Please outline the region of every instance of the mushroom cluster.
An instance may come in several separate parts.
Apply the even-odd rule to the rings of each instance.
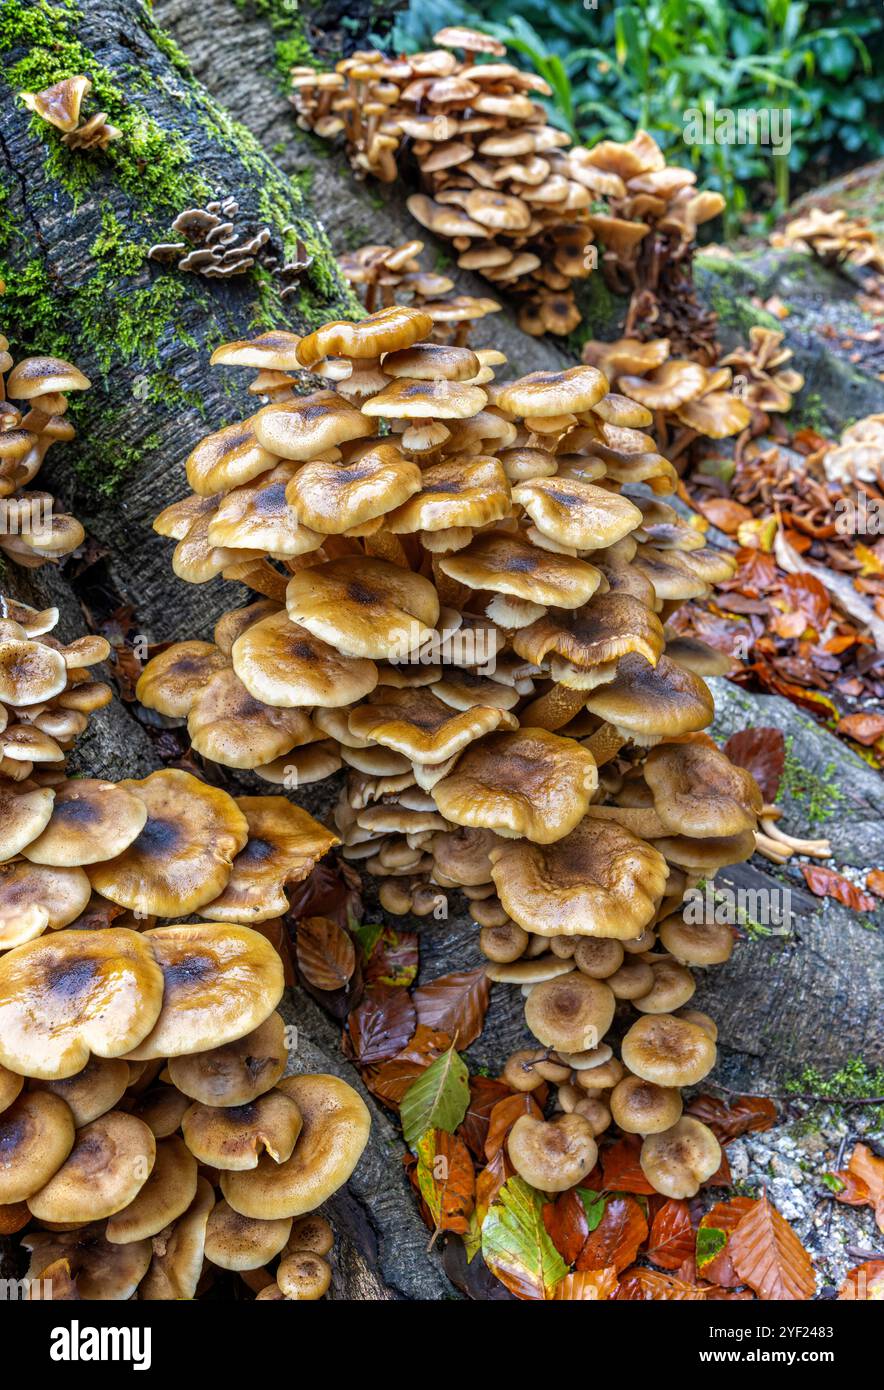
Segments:
[[[367,245],[339,257],[338,262],[345,277],[361,295],[367,312],[404,302],[428,315],[433,323],[433,341],[450,342],[457,346],[467,346],[473,322],[500,310],[500,304],[489,298],[454,293],[456,284],[447,276],[421,267],[419,258],[424,249],[424,243],[416,239],[396,247],[384,245]],[[491,359],[496,366],[504,359],[495,352]],[[490,355],[479,352],[480,359]]]
[[[867,218],[851,218],[844,208],[828,211],[813,206],[807,213],[789,221],[782,232],[773,232],[770,237],[771,244],[776,247],[798,250],[814,254],[826,265],[835,266],[845,263],[884,274],[884,250]]]
[[[283,1074],[289,1057],[285,1026],[277,1008],[284,986],[282,960],[262,934],[235,922],[175,924],[142,931],[123,926],[64,931],[23,944],[0,957],[0,1220],[30,1256],[27,1278],[51,1283],[51,1296],[97,1300],[175,1300],[196,1298],[223,1271],[235,1272],[263,1300],[307,1300],[321,1298],[330,1284],[331,1228],[315,1210],[350,1177],[368,1138],[369,1114],[359,1095],[336,1076]]]
[[[7,339],[0,333],[0,543],[0,549],[22,567],[37,568],[74,550],[86,538],[82,525],[73,517],[55,510],[54,498],[46,492],[28,490],[53,444],[72,440],[77,432],[67,417],[68,393],[88,389],[91,381],[71,363],[55,357],[33,356],[14,362]]]
[[[752,363],[759,374],[751,379],[756,390],[770,386],[763,399],[773,399],[773,391],[778,390],[765,374],[765,366],[773,366],[768,354],[758,360],[752,351],[732,354],[719,365],[708,367],[687,357],[671,356],[672,346],[668,337],[643,341],[631,336],[611,342],[590,339],[583,347],[583,360],[601,370],[618,389],[647,408],[653,419],[657,443],[671,461],[679,457],[698,436],[717,440],[735,435],[751,425],[755,400],[746,400],[740,383],[740,396],[730,389],[735,381],[730,362],[748,372]],[[776,363],[792,356],[787,348]],[[790,380],[799,374],[788,373]]]
[[[108,123],[107,113],[100,111],[81,121],[81,109],[83,101],[92,88],[92,81],[84,75],[78,75],[63,80],[39,92],[21,92],[21,99],[27,107],[43,120],[62,132],[62,141],[69,149],[106,150],[111,142],[121,138],[123,132]]]
[[[231,196],[223,199],[211,201],[203,208],[189,208],[180,213],[172,223],[172,231],[184,239],[160,243],[150,247],[148,258],[167,264],[175,264],[179,270],[199,274],[207,278],[226,279],[242,274],[254,266],[258,255],[270,240],[271,232],[266,226],[252,233],[238,230],[234,221],[240,206]]]
[[[423,227],[454,243],[460,267],[477,271],[521,299],[519,325],[530,334],[569,334],[581,320],[572,285],[600,264],[610,284],[632,296],[628,333],[656,323],[686,350],[707,352],[714,338],[714,319],[694,301],[690,286],[690,259],[698,225],[718,215],[724,204],[720,194],[696,191],[693,171],[669,166],[654,139],[642,130],[629,142],[602,141],[591,148],[572,146],[568,135],[548,124],[546,110],[536,98],[551,95],[545,79],[505,62],[506,47],[490,36],[465,28],[444,28],[435,35],[436,49],[393,59],[377,51],[360,51],[339,62],[332,73],[299,66],[292,70],[293,101],[300,125],[325,138],[343,137],[356,174],[392,182],[408,159],[422,189],[407,200],[410,212]],[[601,259],[592,243],[594,236],[604,247]]]

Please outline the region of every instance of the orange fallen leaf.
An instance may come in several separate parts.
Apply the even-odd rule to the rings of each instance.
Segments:
[[[848,1270],[837,1296],[838,1300],[877,1301],[884,1301],[884,1260],[872,1260]]]
[[[568,1274],[557,1283],[552,1298],[557,1301],[601,1301],[611,1299],[617,1287],[617,1273],[612,1267],[602,1269],[581,1271]]]
[[[809,888],[816,896],[832,898],[856,911],[865,912],[876,910],[879,905],[875,899],[837,872],[822,865],[801,864],[800,868]]]
[[[648,1234],[648,1225],[644,1213],[636,1200],[630,1196],[610,1196],[605,1206],[604,1215],[596,1228],[589,1233],[576,1262],[577,1270],[594,1270],[612,1265],[618,1272],[631,1264]]]
[[[654,1264],[668,1270],[677,1271],[688,1261],[693,1261],[695,1246],[695,1233],[691,1222],[689,1205],[685,1200],[668,1199],[653,1218],[647,1250],[647,1258]]]
[[[639,1267],[634,1267],[621,1275],[620,1282],[614,1298],[619,1301],[703,1301],[706,1296],[705,1290],[658,1271]]]
[[[770,1301],[807,1301],[814,1296],[816,1285],[815,1275],[809,1254],[790,1225],[763,1194],[752,1209],[740,1221],[728,1242],[728,1250],[734,1269],[742,1282],[749,1285],[760,1299]]]

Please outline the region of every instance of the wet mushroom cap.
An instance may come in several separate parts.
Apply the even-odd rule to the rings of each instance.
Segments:
[[[438,564],[445,575],[473,589],[486,589],[539,604],[570,609],[578,608],[589,601],[603,580],[601,573],[593,565],[569,555],[541,550],[516,536],[493,532],[478,536],[464,549],[452,555],[443,556]]]
[[[308,396],[272,403],[262,408],[254,418],[254,432],[264,454],[271,462],[258,471],[263,472],[280,458],[297,461],[308,461],[343,443],[372,434],[372,424],[340,395],[332,391],[320,391]],[[239,481],[249,481],[256,473]]]
[[[256,1168],[246,1172],[221,1174],[222,1194],[234,1209],[243,1215],[266,1219],[279,1219],[312,1211],[348,1180],[369,1138],[370,1114],[358,1093],[337,1077],[325,1075],[303,1075],[286,1078],[277,1087],[296,1102],[301,1112],[304,1127],[291,1158],[279,1165],[264,1155]]]
[[[186,915],[213,899],[226,886],[234,856],[243,848],[249,835],[246,819],[229,795],[178,769],[163,769],[141,780],[131,779],[117,784],[142,799],[149,815],[143,830],[123,853],[103,863],[87,866],[93,888],[107,899],[131,910],[162,916]]]
[[[281,796],[238,797],[237,804],[248,821],[249,837],[244,848],[233,861],[230,879],[220,896],[200,909],[200,915],[214,921],[259,923],[289,910],[283,886],[300,882],[308,876],[316,863],[339,840],[308,813]]]
[[[283,330],[270,330],[250,339],[238,340],[223,344],[214,350],[210,359],[210,365],[222,365],[250,367],[259,370],[291,371],[300,368],[301,364],[296,352],[301,340],[300,336]]]
[[[301,1113],[295,1101],[281,1091],[273,1089],[243,1106],[219,1108],[207,1107],[197,1102],[188,1109],[182,1120],[182,1131],[189,1150],[200,1162],[223,1171],[242,1171],[256,1168],[264,1151],[278,1164],[290,1157],[302,1128]]]
[[[501,709],[479,705],[464,711],[455,710],[439,699],[426,687],[395,689],[381,687],[366,702],[351,712],[348,723],[350,732],[358,737],[372,740],[405,756],[415,762],[438,765],[460,752],[480,736],[501,727],[512,729],[517,727],[516,717]]]
[[[706,1031],[688,1020],[665,1014],[650,1014],[638,1019],[623,1038],[621,1052],[625,1065],[637,1076],[663,1087],[678,1087],[696,1084],[706,1076],[715,1064],[717,1053],[715,1043]]]
[[[585,1118],[577,1114],[567,1114],[550,1121],[540,1120],[528,1115],[519,1116],[507,1137],[507,1151],[511,1162],[519,1175],[534,1188],[547,1192],[562,1192],[581,1182],[592,1171],[598,1154],[592,1127]]]
[[[558,371],[547,370],[534,372],[506,386],[500,394],[499,404],[503,409],[515,415],[525,417],[553,417],[570,413],[579,414],[589,410],[608,393],[608,382],[602,372],[591,366],[576,366]]]
[[[606,984],[573,970],[568,973],[536,985],[528,996],[525,1007],[526,1024],[535,1037],[545,1046],[570,1052],[577,1052],[597,1047],[610,1027],[614,1015],[615,998]]]
[[[234,423],[203,438],[186,460],[186,472],[189,485],[199,497],[211,497],[228,489],[248,482],[274,466],[278,460],[277,454],[258,440],[255,424],[256,417],[250,420]]]
[[[329,562],[295,574],[289,582],[286,597],[289,618],[349,657],[404,659],[411,652],[433,637],[435,624],[439,616],[439,600],[435,587],[424,577],[383,560],[355,556]]]
[[[627,1133],[650,1134],[666,1130],[676,1123],[682,1113],[682,1101],[679,1089],[663,1087],[635,1076],[625,1076],[613,1089],[610,1099],[611,1114],[617,1125]]]
[[[62,1080],[32,1083],[33,1088],[48,1091],[64,1100],[70,1109],[77,1127],[85,1125],[115,1107],[124,1094],[129,1084],[129,1068],[127,1063],[120,1058],[106,1058],[92,1056],[81,1071],[70,1077]]]
[[[245,1217],[235,1212],[223,1198],[215,1206],[210,1214],[206,1231],[205,1255],[208,1260],[220,1268],[237,1271],[259,1269],[269,1264],[286,1246],[292,1230],[292,1219],[263,1220]]]
[[[106,1230],[107,1240],[114,1244],[124,1244],[153,1237],[178,1218],[190,1205],[196,1193],[198,1174],[196,1159],[178,1135],[172,1135],[157,1142],[155,1162],[149,1176],[132,1201],[108,1220]]]
[[[0,702],[20,708],[41,703],[61,694],[67,683],[67,669],[63,656],[51,647],[35,641],[10,639],[0,641]]]
[[[550,845],[534,845],[522,840],[492,850],[492,876],[507,914],[527,930],[543,935],[584,935],[627,939],[637,936],[653,918],[669,872],[665,860],[653,847],[612,822],[600,822],[587,818],[565,837]]]
[[[252,625],[234,641],[231,653],[234,671],[250,695],[265,704],[284,708],[320,705],[325,708],[353,703],[371,692],[377,684],[378,672],[374,663],[368,659],[342,656],[335,647],[315,636],[305,628],[291,621],[284,611],[264,618]]]
[[[51,818],[45,830],[22,851],[31,864],[59,867],[75,867],[107,860],[125,851],[142,831],[147,821],[148,811],[143,800],[125,787],[99,779],[77,778],[56,786]]]
[[[702,679],[679,667],[663,655],[653,667],[638,653],[625,656],[619,663],[616,674],[611,682],[589,693],[586,706],[590,711],[631,735],[640,737],[676,736],[701,730],[711,723],[714,712],[713,696]]]
[[[644,777],[654,796],[654,804],[661,821],[671,833],[700,837],[736,836],[747,830],[754,830],[763,805],[761,793],[751,773],[735,765],[720,751],[703,743],[661,744],[650,751],[644,765]]]
[[[613,591],[596,595],[574,615],[572,622],[564,622],[560,616],[547,615],[513,635],[513,647],[520,655],[538,665],[551,654],[582,669],[590,669],[615,661],[633,651],[640,653],[652,665],[662,653],[664,642],[663,628],[656,615],[637,598],[626,592]]]
[[[421,486],[421,473],[416,463],[406,458],[394,444],[384,441],[347,463],[316,461],[305,463],[288,484],[286,491],[287,502],[301,523],[325,535],[343,533],[382,516],[407,501]]]
[[[571,832],[585,813],[598,782],[596,764],[591,754],[574,740],[539,729],[528,729],[492,734],[464,753],[451,774],[436,784],[431,795],[444,818],[457,824],[491,831],[505,837],[525,836],[534,843],[548,844]]]
[[[227,1106],[247,1104],[276,1085],[284,1071],[288,1055],[283,1018],[274,1011],[257,1028],[232,1042],[194,1054],[169,1058],[168,1065],[170,1077],[176,1087],[188,1097],[209,1106]]]
[[[342,356],[354,358],[377,358],[387,353],[409,347],[428,336],[432,328],[432,320],[422,311],[394,305],[367,316],[358,322],[334,321],[326,324],[303,339],[298,349],[299,360],[303,366],[311,366],[323,358],[331,356]]]
[[[331,1284],[331,1266],[320,1256],[310,1251],[298,1250],[288,1255],[281,1261],[277,1271],[277,1284],[284,1298],[291,1301],[314,1301],[324,1296]]]
[[[110,928],[82,931],[71,929],[24,944],[0,958],[0,1062],[14,1071],[43,1080],[65,1079],[83,1070],[91,1054],[103,1057],[122,1056],[149,1034],[161,1012],[163,996],[163,976],[149,943],[143,935],[125,928]]]
[[[611,546],[637,528],[641,520],[641,512],[628,498],[580,480],[559,478],[535,478],[518,484],[513,490],[513,501],[522,506],[541,533],[561,545],[584,551]]]
[[[128,1059],[137,1061],[203,1051],[238,1039],[253,1031],[273,1012],[284,990],[283,963],[270,941],[247,927],[230,924],[205,923],[156,928],[143,934],[162,971],[164,982],[163,1006],[152,1032],[136,1047],[129,1050]]]
[[[691,1116],[683,1115],[670,1129],[649,1135],[643,1142],[640,1157],[641,1170],[656,1190],[665,1196],[676,1199],[688,1198],[695,1195],[702,1183],[713,1177],[721,1163],[721,1149],[715,1136],[708,1127]]]
[[[35,1091],[22,1094],[0,1114],[0,1206],[25,1201],[46,1184],[66,1160],[74,1144],[75,1130],[73,1114],[63,1100],[46,1092]]]
[[[481,527],[507,516],[511,508],[509,484],[502,466],[497,459],[487,456],[464,456],[456,455],[423,469],[420,491],[388,515],[385,524],[394,534],[408,534],[418,531],[434,531],[457,526]]]
[[[303,709],[265,704],[249,691],[231,667],[213,674],[195,695],[188,717],[188,730],[193,748],[203,756],[229,767],[248,769],[259,767],[316,738],[314,727]]]
[[[48,1182],[27,1200],[30,1210],[38,1219],[55,1223],[86,1222],[103,1219],[121,1210],[131,1202],[147,1181],[155,1161],[156,1143],[150,1130],[142,1121],[121,1111],[110,1111],[77,1131],[74,1145],[67,1159]]]

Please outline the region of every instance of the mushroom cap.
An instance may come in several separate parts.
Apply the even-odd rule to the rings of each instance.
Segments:
[[[517,1119],[507,1138],[507,1153],[516,1172],[535,1189],[544,1192],[563,1192],[579,1183],[593,1170],[598,1152],[592,1125],[582,1116],[573,1112],[548,1121],[524,1114]]]
[[[210,1262],[220,1268],[236,1271],[259,1269],[267,1265],[285,1248],[291,1234],[292,1218],[263,1220],[245,1217],[234,1211],[223,1198],[215,1206],[210,1214],[206,1232],[205,1256]]]
[[[301,1112],[303,1128],[293,1154],[285,1163],[277,1164],[264,1155],[256,1168],[245,1172],[222,1173],[221,1191],[231,1207],[242,1215],[265,1219],[280,1219],[314,1210],[348,1180],[367,1143],[370,1126],[370,1113],[358,1093],[337,1077],[319,1074],[286,1077],[277,1088],[296,1102]]]
[[[60,358],[35,356],[22,358],[8,375],[6,389],[8,396],[14,400],[33,400],[48,394],[66,393],[75,390],[85,390],[91,386],[90,380],[73,365]]]
[[[141,799],[123,786],[99,779],[75,778],[56,787],[51,817],[44,831],[22,850],[30,864],[69,868],[103,861],[122,853],[138,837],[147,820],[147,807]]]
[[[703,1123],[691,1116],[681,1116],[671,1128],[662,1132],[650,1134],[643,1142],[640,1154],[640,1165],[647,1179],[658,1192],[670,1198],[681,1199],[694,1196],[701,1185],[716,1173],[721,1163],[721,1149],[713,1132]]]
[[[274,464],[280,458],[299,461],[309,460],[345,442],[370,435],[372,431],[371,423],[339,394],[333,391],[319,391],[307,396],[271,403],[258,412],[253,421],[255,436]]]
[[[164,979],[147,939],[136,931],[112,927],[85,931],[71,929],[24,944],[0,958],[0,1062],[12,1070],[31,1077],[47,1080],[68,1078],[83,1070],[92,1052],[101,1057],[116,1057],[128,1052],[151,1031],[161,1011]]]
[[[400,689],[380,687],[369,700],[351,712],[348,723],[351,733],[401,753],[412,761],[433,765],[438,765],[460,752],[476,739],[501,727],[516,729],[516,717],[502,709],[479,705],[460,712],[440,700],[426,687]]]
[[[696,987],[692,972],[676,961],[664,958],[651,964],[653,982],[650,988],[634,999],[635,1006],[640,1012],[650,1014],[667,1014],[683,1006],[694,994]]]
[[[435,868],[451,882],[465,886],[476,886],[489,883],[491,874],[490,851],[498,841],[496,835],[489,830],[476,828],[454,828],[434,835],[431,847]]]
[[[362,405],[363,416],[393,419],[469,419],[484,407],[488,396],[480,387],[461,382],[442,379],[429,381],[400,379],[395,380]]]
[[[716,1065],[716,1044],[703,1029],[685,1019],[665,1014],[644,1015],[634,1023],[623,1039],[621,1053],[624,1063],[635,1075],[664,1087],[678,1087],[696,1084]]]
[[[251,626],[265,617],[281,611],[279,603],[269,598],[263,598],[237,609],[230,610],[221,616],[216,623],[213,634],[217,645],[226,656],[230,658],[235,641]]]
[[[25,1078],[0,1065],[0,1114],[4,1111],[17,1099],[23,1088]]]
[[[612,546],[642,523],[641,511],[627,498],[579,479],[537,478],[520,483],[513,490],[512,499],[523,507],[541,533],[562,545],[583,551]]]
[[[197,1192],[189,1208],[174,1224],[171,1229],[160,1233],[153,1241],[153,1257],[147,1273],[139,1285],[139,1299],[171,1301],[193,1299],[203,1270],[206,1232],[208,1217],[215,1204],[215,1197],[212,1185],[201,1175],[197,1182]]]
[[[302,1128],[301,1114],[296,1102],[280,1090],[273,1089],[242,1106],[219,1108],[207,1107],[198,1102],[191,1105],[182,1120],[182,1131],[189,1150],[200,1162],[223,1171],[242,1171],[255,1169],[264,1151],[278,1164],[290,1158]]]
[[[460,49],[468,53],[481,53],[503,58],[507,49],[501,41],[481,32],[462,26],[446,26],[433,34],[433,42],[442,48]]]
[[[44,643],[27,639],[0,640],[0,702],[20,708],[42,703],[60,694],[67,685],[67,668],[62,654]]]
[[[227,793],[209,786],[188,773],[175,769],[162,769],[142,779],[128,779],[117,785],[136,794],[147,805],[148,817],[143,830],[123,853],[103,863],[89,865],[87,870],[94,889],[113,902],[134,911],[168,917],[192,912],[217,896],[227,883],[233,858],[245,845],[248,835],[247,820]]]
[[[276,1007],[284,989],[283,962],[270,942],[257,932],[235,924],[204,923],[156,928],[143,934],[161,968],[165,982],[162,1010],[151,1033],[127,1054],[129,1060],[139,1061],[203,1051],[239,1039],[259,1026]]]
[[[677,912],[663,921],[659,926],[658,931],[661,944],[677,961],[687,965],[707,966],[726,962],[734,950],[734,937],[731,928],[723,923],[689,923]]]
[[[298,1250],[285,1256],[281,1261],[277,1270],[277,1286],[285,1299],[291,1301],[314,1301],[324,1296],[331,1284],[331,1268],[326,1260],[310,1251]]]
[[[127,1110],[148,1125],[157,1140],[168,1138],[179,1129],[183,1115],[189,1107],[190,1100],[172,1085],[159,1084],[138,1092],[134,1100],[128,1103]],[[134,1066],[139,1064],[127,1064]]]
[[[597,937],[579,937],[573,952],[574,963],[578,970],[596,979],[605,979],[614,975],[623,964],[624,950],[620,942],[613,938]]]
[[[702,677],[725,675],[733,669],[735,660],[725,652],[717,650],[699,639],[688,636],[667,634],[666,647],[666,654],[678,664]]]
[[[209,497],[250,481],[271,468],[279,461],[274,451],[260,443],[256,431],[257,416],[248,420],[231,424],[203,438],[186,459],[186,472],[188,483],[199,497]]]
[[[284,890],[284,884],[300,882],[307,877],[319,859],[339,840],[308,813],[282,796],[239,797],[236,803],[248,821],[249,839],[233,862],[230,879],[220,896],[200,909],[200,915],[214,921],[241,923],[263,922],[288,911],[289,905]]]
[[[607,378],[595,367],[580,365],[560,370],[544,370],[534,372],[504,386],[496,404],[511,414],[523,417],[554,417],[571,413],[580,414],[591,409],[608,393]]]
[[[433,531],[457,526],[481,527],[507,516],[510,511],[510,487],[502,466],[496,458],[483,455],[456,455],[423,469],[419,491],[387,516],[385,526],[395,534],[406,534],[418,531]]]
[[[110,1243],[124,1245],[156,1235],[185,1212],[196,1195],[198,1175],[197,1162],[181,1138],[173,1134],[156,1144],[155,1162],[149,1176],[132,1201],[109,1219],[106,1228],[106,1237]]]
[[[752,411],[749,404],[727,391],[708,391],[702,397],[687,402],[676,410],[675,414],[680,423],[710,438],[717,439],[729,437],[746,428],[752,421]],[[780,408],[787,411],[791,406],[791,396],[787,395],[787,403]],[[773,408],[767,403],[767,409]]]
[[[372,660],[342,656],[335,647],[315,636],[302,626],[293,623],[285,611],[275,613],[251,625],[234,642],[231,655],[236,676],[252,697],[266,705],[285,708],[321,706],[325,708],[351,704],[373,691],[378,681],[378,670]]]
[[[0,1206],[25,1201],[42,1188],[54,1175],[66,1160],[74,1144],[75,1128],[71,1111],[61,1098],[41,1090],[22,1094],[0,1114]]]
[[[431,380],[469,381],[480,373],[481,362],[477,354],[468,348],[439,343],[418,343],[411,347],[388,354],[383,360],[382,367],[385,374],[397,378],[404,377],[413,380]]]
[[[440,558],[439,566],[443,573],[472,589],[485,589],[547,606],[571,609],[580,607],[589,600],[603,581],[601,573],[593,566],[572,556],[539,549],[517,536],[500,532],[489,532],[477,536],[464,550]]]
[[[0,861],[7,861],[13,858],[38,837],[46,827],[51,817],[55,794],[51,787],[42,787],[21,791],[13,784],[0,783]]]
[[[38,93],[22,92],[20,96],[25,105],[49,123],[66,133],[76,130],[80,119],[80,110],[83,98],[92,88],[91,80],[83,74],[61,80]]]
[[[669,872],[665,860],[654,848],[613,822],[584,819],[568,834],[551,845],[535,845],[523,840],[497,847],[491,852],[493,878],[505,910],[520,926],[539,935],[585,935],[627,939],[636,937],[653,918]]]
[[[186,717],[197,693],[216,672],[229,667],[229,659],[215,643],[192,640],[174,644],[148,661],[143,670],[136,686],[136,697],[143,705],[169,717]]]
[[[274,1087],[283,1075],[288,1055],[283,1018],[274,1011],[257,1028],[232,1042],[194,1054],[173,1057],[168,1060],[168,1070],[174,1085],[188,1097],[209,1106],[226,1106],[247,1104]]]
[[[32,939],[48,927],[53,930],[69,925],[83,912],[89,902],[91,891],[88,879],[81,868],[50,868],[19,861],[0,866],[0,949],[7,949]]]
[[[631,737],[675,736],[701,730],[711,724],[714,714],[714,702],[710,691],[701,678],[678,666],[663,654],[653,667],[637,652],[621,658],[613,681],[590,692],[585,707]]]
[[[314,635],[332,644],[346,656],[402,659],[433,636],[434,626],[439,616],[439,599],[434,585],[424,577],[383,560],[364,556],[352,556],[318,565],[295,574],[289,582],[286,597],[289,617]]]
[[[682,1115],[682,1099],[678,1089],[664,1087],[630,1074],[618,1082],[611,1093],[610,1102],[611,1113],[617,1125],[627,1133],[650,1134],[670,1129]]]
[[[531,1032],[544,1046],[569,1052],[578,1052],[598,1046],[613,1022],[616,1000],[606,983],[588,977],[575,969],[568,973],[536,984],[528,995],[525,1006],[525,1021]]]
[[[286,490],[288,504],[301,523],[326,535],[341,534],[387,514],[421,489],[421,473],[416,463],[408,459],[392,443],[383,441],[346,463],[316,461],[307,463],[294,475]]]
[[[698,363],[685,359],[671,359],[655,369],[646,377],[623,375],[618,378],[617,385],[625,395],[652,410],[675,411],[701,395],[707,380],[706,369]]]
[[[360,359],[380,357],[384,354],[409,347],[429,334],[432,328],[432,321],[423,311],[393,304],[356,322],[338,320],[327,323],[303,339],[298,349],[298,357],[301,364],[308,367],[327,356],[342,356]]]
[[[540,729],[525,729],[491,735],[465,753],[450,774],[435,785],[431,794],[442,815],[455,824],[494,831],[498,835],[510,838],[523,836],[537,844],[549,844],[569,834],[583,817],[598,783],[595,760],[589,752],[574,740]],[[504,847],[491,847],[492,862],[497,850]]]
[[[29,1210],[40,1220],[56,1223],[82,1223],[105,1219],[129,1205],[147,1181],[155,1162],[156,1144],[150,1129],[140,1120],[121,1111],[110,1111],[76,1131],[75,1142],[67,1159],[44,1186],[28,1199]]]
[[[152,1253],[151,1241],[145,1240],[115,1246],[106,1239],[104,1222],[79,1227],[70,1231],[55,1232],[32,1230],[22,1236],[21,1245],[32,1253],[27,1276],[30,1280],[43,1278],[51,1267],[61,1260],[68,1266],[80,1298],[92,1301],[126,1301],[131,1299],[149,1266]]]
[[[614,589],[610,592],[597,594],[570,619],[548,614],[513,635],[513,645],[518,654],[538,665],[551,653],[581,669],[592,669],[618,660],[631,652],[637,652],[651,664],[655,663],[663,651],[664,633],[659,619],[645,604],[628,592]]]
[[[223,344],[214,350],[210,358],[210,364],[249,367],[259,370],[284,371],[299,369],[302,365],[297,355],[297,348],[301,341],[300,336],[283,330],[269,330],[251,339],[238,340]]]
[[[763,805],[762,795],[751,773],[731,763],[725,754],[707,744],[698,742],[682,744],[661,744],[650,750],[644,765],[645,779],[653,794],[655,810],[666,828],[675,834],[703,837],[717,837],[738,835],[747,830],[754,830]]]
[[[207,539],[210,546],[242,550],[252,549],[266,552],[277,558],[288,558],[310,553],[320,548],[323,538],[319,533],[301,524],[287,502],[287,486],[295,473],[296,465],[290,461],[272,468],[252,482],[233,489],[224,496],[208,522]]]
[[[251,694],[231,667],[216,672],[195,695],[188,718],[188,731],[193,749],[205,757],[229,767],[249,769],[259,767],[316,738],[315,729],[305,712],[298,708],[287,708],[266,704]]]
[[[64,1100],[73,1115],[75,1125],[79,1128],[115,1107],[124,1094],[130,1082],[129,1065],[121,1058],[107,1058],[92,1056],[81,1071],[70,1077],[61,1080],[32,1083],[33,1088],[48,1091]]]
[[[300,1217],[294,1220],[286,1249],[287,1254],[298,1250],[307,1251],[324,1257],[332,1250],[334,1242],[334,1234],[331,1226],[325,1218],[317,1213],[313,1212]]]

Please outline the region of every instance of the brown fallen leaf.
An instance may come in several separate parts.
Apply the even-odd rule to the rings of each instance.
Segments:
[[[884,898],[884,871],[880,870],[873,870],[867,875],[865,887],[880,897]]]
[[[729,1201],[717,1204],[701,1218],[697,1235],[697,1264],[699,1276],[725,1288],[734,1288],[742,1283],[731,1262],[728,1243],[731,1236],[742,1220],[754,1207],[754,1198],[736,1197]]]
[[[858,887],[836,871],[821,865],[800,864],[800,868],[808,886],[817,897],[830,897],[858,912],[868,912],[876,910],[879,905],[875,898]]]
[[[815,1275],[809,1254],[789,1224],[769,1201],[765,1193],[739,1223],[729,1239],[728,1250],[734,1268],[741,1281],[750,1286],[759,1298],[769,1301],[806,1301],[814,1297],[816,1285]]]
[[[476,1184],[473,1163],[466,1146],[460,1138],[443,1130],[434,1129],[424,1135],[417,1144],[418,1163],[416,1173],[419,1190],[434,1220],[436,1232],[448,1231],[463,1235],[469,1231],[471,1214],[475,1204]]]
[[[840,718],[837,728],[837,732],[848,737],[868,747],[884,737],[884,714],[866,713],[857,713]]]
[[[595,1270],[612,1265],[618,1272],[632,1264],[648,1234],[648,1224],[642,1209],[634,1198],[628,1195],[615,1195],[608,1198],[602,1218],[597,1227],[589,1233],[576,1262],[577,1270]]]
[[[315,988],[324,991],[346,988],[355,968],[356,956],[354,944],[348,933],[331,918],[317,916],[301,918],[297,923],[296,936],[296,957],[299,970]]]
[[[356,1060],[361,1064],[383,1062],[395,1057],[406,1045],[414,1033],[417,1023],[416,1013],[411,999],[406,989],[377,984],[366,990],[361,1003],[349,1015],[346,1035]]]
[[[504,1145],[507,1136],[518,1119],[525,1115],[539,1120],[543,1118],[543,1113],[532,1093],[514,1093],[495,1103],[490,1113],[488,1129],[485,1141],[485,1158],[489,1163]]]
[[[629,1135],[621,1138],[603,1150],[600,1155],[605,1190],[628,1192],[643,1195],[651,1195],[656,1191],[645,1176],[639,1161],[641,1142],[637,1137]]]
[[[646,1253],[648,1259],[654,1264],[667,1270],[678,1271],[689,1261],[693,1261],[696,1239],[690,1215],[690,1208],[686,1200],[668,1199],[653,1218]]]
[[[672,1276],[658,1271],[639,1267],[634,1267],[621,1275],[619,1285],[614,1296],[617,1301],[703,1301],[706,1296],[704,1289],[691,1285]]]
[[[874,1210],[878,1228],[884,1233],[884,1159],[877,1157],[865,1144],[857,1143],[852,1151],[846,1170],[840,1170],[832,1175],[844,1184],[843,1190],[834,1194],[839,1202],[857,1207],[868,1206]]]
[[[785,766],[785,739],[781,730],[770,726],[758,726],[739,731],[730,737],[724,745],[723,751],[730,760],[751,773],[760,787],[766,802],[771,803],[775,801]]]
[[[704,1094],[692,1098],[686,1107],[686,1113],[700,1120],[711,1129],[720,1143],[726,1143],[749,1132],[760,1132],[770,1129],[777,1121],[778,1113],[775,1104],[767,1098],[748,1096],[739,1096],[727,1101]]]
[[[577,1190],[570,1189],[545,1205],[543,1215],[545,1225],[551,1239],[568,1266],[575,1265],[589,1234],[589,1226],[585,1204]]]
[[[872,1260],[855,1267],[848,1271],[837,1294],[837,1300],[876,1301],[884,1301],[884,1260]]]
[[[485,1144],[488,1133],[491,1113],[495,1105],[501,1100],[512,1094],[509,1088],[502,1082],[492,1078],[477,1075],[470,1078],[470,1102],[465,1116],[458,1130],[478,1162],[485,1162]]]
[[[436,979],[413,991],[412,998],[419,1022],[434,1030],[443,1031],[456,1040],[459,1050],[467,1048],[481,1033],[490,996],[490,983],[483,967],[471,971],[457,972]]]
[[[713,497],[697,503],[697,508],[710,523],[728,535],[736,535],[740,524],[753,519],[753,514],[749,508],[729,498]]]
[[[558,1282],[552,1296],[555,1301],[604,1301],[612,1298],[617,1287],[617,1273],[612,1267],[602,1269],[581,1271],[568,1274]]]

